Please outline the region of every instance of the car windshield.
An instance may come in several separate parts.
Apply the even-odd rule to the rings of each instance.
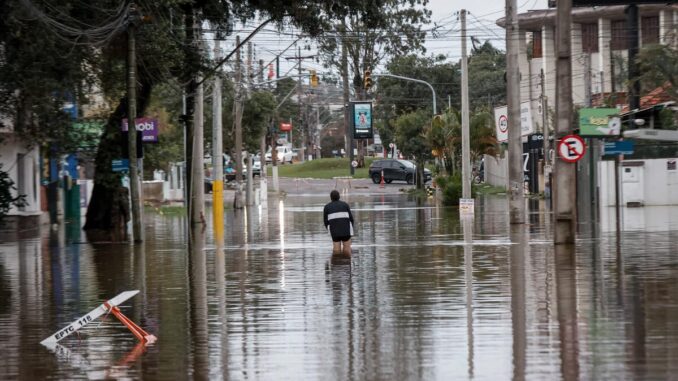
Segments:
[[[398,162],[406,167],[411,168],[415,168],[415,166],[412,162],[405,160],[398,160]]]

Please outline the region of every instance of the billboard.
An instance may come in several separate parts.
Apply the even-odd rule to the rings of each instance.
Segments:
[[[618,115],[619,111],[615,108],[586,108],[579,110],[579,136],[596,137],[618,136],[620,134],[621,126],[620,119]]]
[[[158,143],[158,123],[157,119],[144,117],[142,118],[135,118],[135,125],[138,132],[141,132],[142,136],[142,142],[149,143]],[[125,132],[128,130],[127,118],[124,118],[122,122],[122,131]]]
[[[508,142],[508,125],[507,106],[494,108],[496,134],[499,142]],[[532,119],[530,101],[521,103],[520,112],[521,136],[526,136],[534,133],[534,129]]]
[[[354,139],[360,139],[373,138],[372,111],[372,102],[351,102],[352,117],[351,120],[352,122]]]

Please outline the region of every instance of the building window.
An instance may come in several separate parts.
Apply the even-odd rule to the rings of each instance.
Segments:
[[[582,48],[584,52],[589,53],[595,53],[599,51],[598,42],[598,24],[594,23],[589,24],[581,24],[582,34]]]
[[[611,40],[610,45],[613,50],[625,50],[629,48],[627,42],[628,38],[626,28],[626,23],[623,19],[619,21],[611,21]]]
[[[659,43],[659,16],[650,16],[641,18],[641,23],[642,43],[643,45]]]
[[[542,58],[543,56],[542,43],[542,35],[541,31],[536,31],[532,32],[532,58]]]

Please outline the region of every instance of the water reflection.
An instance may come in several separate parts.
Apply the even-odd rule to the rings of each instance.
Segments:
[[[212,231],[190,230],[183,218],[148,214],[145,245],[90,245],[65,230],[43,231],[41,237],[0,244],[0,334],[5,348],[0,379],[79,379],[93,375],[139,379],[405,379],[409,380],[486,379],[670,379],[676,371],[678,344],[678,293],[674,286],[678,280],[678,235],[674,232],[624,232],[619,242],[610,234],[579,240],[575,247],[552,246],[543,201],[531,202],[531,225],[509,226],[504,198],[479,199],[475,221],[460,220],[458,210],[419,202],[404,195],[346,196],[356,213],[355,253],[349,263],[331,263],[331,243],[322,224],[322,207],[327,201],[327,195],[270,200],[269,207],[225,212],[226,230],[222,241]],[[38,345],[40,340],[112,295],[131,288],[143,291],[123,306],[125,313],[159,339],[139,355],[135,349],[138,341],[113,318],[83,330],[79,338],[72,335],[61,345],[70,352],[68,361]]]

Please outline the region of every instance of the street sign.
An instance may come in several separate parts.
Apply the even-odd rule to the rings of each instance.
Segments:
[[[113,159],[111,162],[113,172],[117,172],[128,171],[129,169],[129,159]]]
[[[111,308],[119,305],[139,293],[139,290],[135,290],[131,291],[126,291],[121,293],[112,299],[100,305],[85,315],[75,320],[73,323],[51,335],[42,341],[41,344],[47,346],[53,346],[59,341],[72,334],[103,315]],[[109,307],[105,306],[108,304]]]
[[[463,199],[459,199],[459,203],[460,217],[473,217],[474,215],[474,199],[465,199],[461,198]]]
[[[562,160],[569,163],[574,163],[581,159],[584,155],[586,150],[586,146],[584,140],[580,136],[576,135],[567,135],[559,141],[557,150]]]
[[[494,108],[495,123],[497,138],[499,142],[508,142],[508,111],[507,106]],[[521,136],[526,136],[534,133],[534,127],[533,127],[530,101],[521,103],[520,110],[520,114]]]
[[[634,153],[635,142],[626,140],[628,141],[624,141],[606,142],[604,145],[604,155],[630,155]]]
[[[354,160],[351,162],[351,164],[353,168],[357,168],[358,164],[358,162]]]
[[[280,131],[285,132],[293,131],[292,130],[292,124],[290,123],[280,123]]]

